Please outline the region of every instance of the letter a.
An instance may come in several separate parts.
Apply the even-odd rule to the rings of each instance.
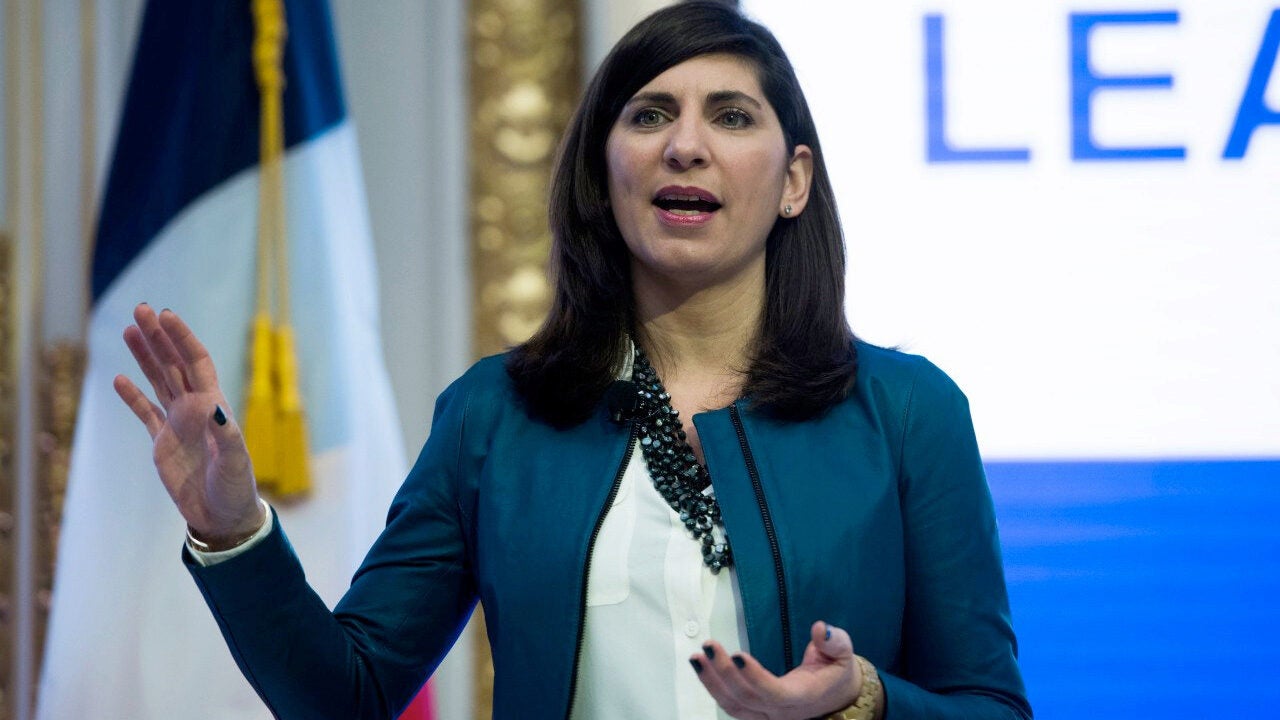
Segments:
[[[1280,51],[1280,9],[1275,9],[1272,13],[1247,86],[1241,101],[1232,130],[1223,153],[1223,158],[1238,160],[1244,157],[1254,131],[1263,124],[1280,124],[1280,111],[1269,108],[1265,102],[1265,93]]]

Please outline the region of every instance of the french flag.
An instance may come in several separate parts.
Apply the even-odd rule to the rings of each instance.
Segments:
[[[37,712],[42,720],[93,718],[244,720],[271,716],[236,667],[208,610],[179,558],[185,525],[154,473],[149,437],[112,390],[112,378],[122,371],[147,388],[120,336],[138,302],[178,311],[209,347],[226,394],[241,412],[247,384],[250,330],[255,310],[259,160],[260,97],[253,68],[254,16],[249,0],[151,0],[144,15],[96,235],[88,364],[74,442]],[[407,466],[379,337],[377,286],[355,132],[345,108],[330,17],[324,0],[286,0],[284,8],[287,36],[283,57],[284,194],[289,300],[310,453],[311,491],[305,500],[276,508],[314,588],[332,607],[375,537]],[[426,690],[403,717],[431,718]]]

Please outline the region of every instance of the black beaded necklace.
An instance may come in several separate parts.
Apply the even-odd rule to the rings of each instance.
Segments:
[[[695,540],[700,542],[704,562],[714,574],[734,563],[727,536],[717,544],[712,529],[718,525],[723,530],[721,511],[714,495],[704,494],[711,485],[709,474],[693,453],[676,410],[670,405],[670,398],[643,352],[637,346],[633,362],[632,377],[639,395],[636,421],[642,454],[656,489],[685,525]]]

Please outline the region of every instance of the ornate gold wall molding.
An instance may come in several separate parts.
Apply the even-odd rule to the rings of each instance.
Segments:
[[[83,345],[73,342],[60,342],[46,349],[43,354],[39,416],[38,451],[39,469],[36,493],[35,588],[35,667],[40,668],[52,597],[52,590],[63,506],[66,494],[72,445],[87,354]]]
[[[468,20],[471,129],[470,146],[471,257],[473,288],[473,348],[477,356],[492,355],[528,338],[544,318],[551,298],[545,271],[550,242],[546,216],[550,171],[558,140],[573,111],[579,92],[579,56],[581,44],[581,13],[579,0],[471,0]],[[473,642],[475,647],[475,718],[489,718],[492,714],[493,672],[482,612],[477,612]]]
[[[546,218],[550,168],[559,137],[574,109],[579,91],[580,8],[577,0],[472,0],[469,16],[471,120],[471,222],[475,352],[481,356],[500,351],[527,338],[543,319],[551,297],[545,271],[550,241]]]
[[[48,61],[43,50],[58,15],[39,3],[4,0],[3,45],[4,140],[3,159],[5,178],[4,216],[0,219],[0,720],[31,717],[48,619],[56,546],[85,354],[78,338],[46,346],[44,313],[50,308],[66,308],[78,319],[84,315],[83,294],[68,298],[61,287],[47,283],[45,223],[50,211],[46,198],[65,208],[63,193],[77,193],[82,236],[83,264],[55,269],[59,278],[71,273],[87,282],[88,240],[94,212],[96,100],[95,0],[81,0],[70,8],[79,14],[79,58]],[[78,85],[80,106],[78,124],[45,113],[49,78]],[[58,153],[46,154],[46,142],[78,145],[79,183],[63,183],[50,167],[61,167]],[[58,333],[83,334],[83,319],[80,326]],[[69,242],[59,235],[53,243]]]

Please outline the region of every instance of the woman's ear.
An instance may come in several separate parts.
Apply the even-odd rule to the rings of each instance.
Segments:
[[[798,216],[803,210],[807,203],[813,175],[813,157],[811,149],[806,145],[797,145],[794,150],[786,172],[786,179],[778,211],[782,217],[791,218]]]

